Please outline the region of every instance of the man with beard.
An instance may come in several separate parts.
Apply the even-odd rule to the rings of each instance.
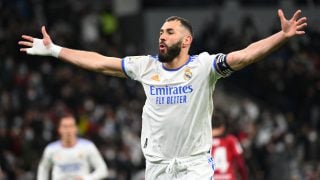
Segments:
[[[56,57],[80,67],[114,76],[125,77],[138,81],[142,84],[147,97],[143,110],[142,119],[141,145],[146,161],[146,180],[165,179],[212,179],[214,165],[209,151],[211,146],[211,120],[213,109],[212,94],[216,83],[219,78],[228,76],[233,72],[259,60],[269,54],[293,36],[304,34],[303,30],[306,26],[306,17],[300,17],[301,11],[297,10],[289,21],[285,18],[281,9],[278,13],[282,29],[273,35],[250,45],[244,49],[226,54],[210,54],[206,52],[196,55],[189,55],[189,50],[192,42],[193,34],[192,27],[188,21],[179,17],[169,17],[164,23],[160,30],[159,43],[159,54],[155,56],[131,56],[123,58],[107,57],[96,53],[63,48],[54,44],[43,26],[42,28],[43,40],[24,35],[18,44],[28,46],[20,50],[33,55],[47,55]]]

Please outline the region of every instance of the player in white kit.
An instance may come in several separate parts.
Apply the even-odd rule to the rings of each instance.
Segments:
[[[213,110],[212,95],[215,85],[218,79],[229,75],[233,72],[259,60],[269,54],[293,36],[304,34],[304,29],[306,25],[306,17],[300,17],[301,11],[297,10],[289,21],[285,17],[281,9],[278,13],[282,29],[277,33],[257,42],[253,43],[244,49],[230,53],[211,55],[205,52],[198,55],[188,55],[193,36],[192,28],[188,21],[176,16],[168,18],[160,29],[159,44],[159,52],[157,56],[132,56],[124,58],[107,57],[96,53],[63,48],[54,44],[43,26],[42,28],[43,40],[24,35],[19,44],[28,47],[20,50],[28,54],[41,55],[50,55],[81,67],[114,76],[125,77],[139,81],[143,86],[147,98],[143,109],[142,120],[141,146],[146,158],[146,180],[166,180],[170,179],[197,180],[207,180],[212,179],[214,164],[209,152],[211,145],[211,119]]]
[[[95,145],[91,141],[77,137],[77,130],[76,123],[74,117],[70,115],[66,115],[60,119],[58,130],[60,136],[60,140],[51,143],[46,147],[41,160],[38,167],[37,180],[49,180],[51,169],[52,171],[52,180],[98,180],[103,179],[107,177],[107,167],[103,159]],[[91,173],[91,168],[93,170]]]

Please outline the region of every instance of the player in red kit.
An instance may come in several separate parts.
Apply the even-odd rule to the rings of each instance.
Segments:
[[[212,121],[212,127],[213,142],[211,152],[213,158],[215,162],[214,180],[238,180],[236,179],[246,180],[248,179],[248,175],[246,167],[244,163],[244,159],[242,154],[243,152],[242,148],[239,142],[235,136],[226,133],[226,127],[225,123],[222,118],[217,118]]]

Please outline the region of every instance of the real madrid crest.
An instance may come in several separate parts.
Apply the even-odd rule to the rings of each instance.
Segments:
[[[184,79],[186,80],[190,80],[192,77],[192,73],[190,69],[191,68],[186,68],[184,72]]]

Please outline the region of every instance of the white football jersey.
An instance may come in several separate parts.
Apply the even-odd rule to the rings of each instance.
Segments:
[[[175,158],[187,157],[210,151],[212,140],[211,120],[213,109],[213,105],[212,94],[218,79],[223,76],[216,71],[214,63],[216,59],[217,55],[211,55],[205,52],[198,55],[191,56],[185,65],[177,69],[166,69],[156,56],[133,56],[125,57],[122,61],[122,66],[123,70],[128,77],[142,83],[147,98],[143,109],[142,120],[141,146],[146,159],[150,161],[157,161]]]
[[[58,141],[51,143],[46,147],[38,168],[38,172],[37,177],[38,180],[49,180],[49,175],[52,169],[52,180],[74,180],[78,177],[80,177],[84,180],[88,179],[93,180],[102,179],[107,177],[107,167],[103,159],[95,145],[91,141],[79,138],[78,138],[75,146],[69,148],[63,147],[60,141]],[[91,173],[91,167],[94,170]]]

